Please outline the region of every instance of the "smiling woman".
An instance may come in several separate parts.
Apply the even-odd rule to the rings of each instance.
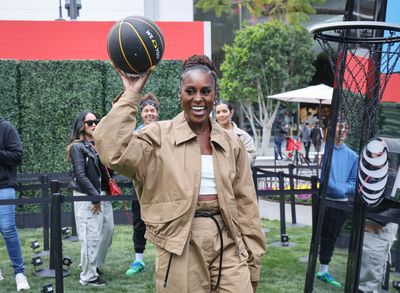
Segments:
[[[220,126],[226,129],[234,132],[242,141],[248,153],[249,160],[252,165],[256,157],[256,150],[253,138],[245,131],[239,128],[232,120],[233,115],[234,111],[232,106],[228,101],[219,100],[216,104],[215,108],[216,112],[216,119]]]
[[[81,246],[81,255],[80,264],[81,270],[79,283],[84,286],[88,285],[95,286],[105,286],[106,282],[99,277],[99,268],[104,264],[108,250],[111,245],[114,227],[113,214],[111,202],[90,201],[86,201],[78,201],[74,202],[74,208],[76,225]],[[73,169],[73,177],[69,186],[73,191],[73,196],[94,196],[107,195],[110,177],[109,172],[99,159],[93,140],[93,134],[99,121],[93,112],[85,110],[80,112],[75,119],[73,125],[69,144],[67,148],[67,158],[71,161]]]
[[[151,123],[138,132],[132,134],[131,127],[136,123],[135,118],[140,100],[140,94],[151,72],[149,69],[143,76],[136,78],[127,76],[117,69],[123,82],[124,90],[123,94],[115,99],[111,111],[102,119],[95,132],[95,140],[102,162],[122,174],[133,178],[141,206],[142,218],[146,225],[146,238],[156,245],[157,252],[156,271],[155,275],[157,292],[173,293],[178,292],[210,292],[214,290],[249,293],[255,292],[260,275],[260,259],[265,247],[264,234],[262,230],[257,200],[246,150],[238,137],[233,133],[224,130],[209,116],[218,93],[216,72],[210,58],[200,55],[195,55],[183,62],[179,91],[179,100],[184,111],[171,120]]]

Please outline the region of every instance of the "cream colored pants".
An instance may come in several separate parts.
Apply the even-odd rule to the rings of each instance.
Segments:
[[[172,255],[168,252],[162,249],[157,247],[156,268],[155,276],[156,280],[157,293],[208,293],[212,292],[227,293],[251,293],[253,292],[250,280],[250,274],[247,263],[247,257],[240,259],[236,251],[236,246],[233,240],[228,234],[224,224],[220,215],[214,216],[222,229],[223,246],[222,274],[220,280],[219,287],[216,291],[212,289],[216,284],[218,278],[221,248],[220,237],[217,226],[212,218],[195,217],[192,224],[189,238],[182,255]],[[200,205],[207,205],[207,202],[200,202]],[[247,256],[247,252],[243,250],[243,253]]]
[[[81,267],[80,280],[84,282],[94,281],[98,276],[95,268],[100,268],[105,262],[107,252],[111,245],[114,228],[113,212],[111,201],[101,201],[101,208],[102,212],[96,215],[91,210],[93,203],[90,201],[80,201],[78,202],[74,202],[74,208],[77,231],[81,247],[81,254],[80,263]],[[76,191],[72,191],[74,196],[84,196],[87,195]]]
[[[388,223],[383,229],[383,231],[378,233],[365,232],[364,235],[363,247],[359,281],[359,289],[366,293],[377,293],[381,292],[381,287],[384,281],[387,261],[390,260],[390,250],[396,238],[398,228],[398,224],[392,223]]]

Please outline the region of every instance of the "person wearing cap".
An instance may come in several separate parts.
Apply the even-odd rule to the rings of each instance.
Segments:
[[[133,214],[133,241],[135,253],[135,259],[129,268],[126,272],[126,276],[131,276],[135,275],[140,272],[145,268],[145,264],[143,260],[146,241],[145,237],[146,227],[141,217],[140,204],[135,190],[133,190],[132,212]],[[140,109],[141,116],[143,123],[138,126],[135,131],[138,131],[142,129],[147,125],[153,122],[157,121],[158,115],[158,111],[160,103],[153,93],[149,92],[143,96],[139,105]]]

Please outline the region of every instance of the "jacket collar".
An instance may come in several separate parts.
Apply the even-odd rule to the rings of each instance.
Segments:
[[[172,121],[175,140],[176,145],[177,145],[195,138],[196,135],[189,126],[187,122],[185,117],[184,112],[179,113]],[[209,118],[211,125],[211,134],[210,136],[211,142],[215,143],[219,145],[226,151],[228,150],[228,142],[226,138],[226,134],[224,130],[211,118]]]

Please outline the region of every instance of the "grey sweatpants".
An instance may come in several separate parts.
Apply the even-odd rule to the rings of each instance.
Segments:
[[[383,227],[383,232],[378,233],[364,232],[364,238],[362,256],[361,266],[360,270],[359,289],[365,293],[379,293],[381,288],[385,274],[387,261],[390,260],[390,250],[393,243],[396,239],[398,224],[389,223]]]
[[[96,269],[102,266],[105,261],[107,252],[111,245],[114,228],[113,212],[111,201],[101,201],[101,211],[98,215],[92,213],[91,209],[93,205],[91,201],[80,201],[78,202],[74,202],[74,208],[77,231],[81,247],[81,251],[80,264],[81,266],[80,281],[85,283],[96,279],[98,275],[97,274]],[[76,191],[72,191],[74,196],[84,196],[87,195]]]

